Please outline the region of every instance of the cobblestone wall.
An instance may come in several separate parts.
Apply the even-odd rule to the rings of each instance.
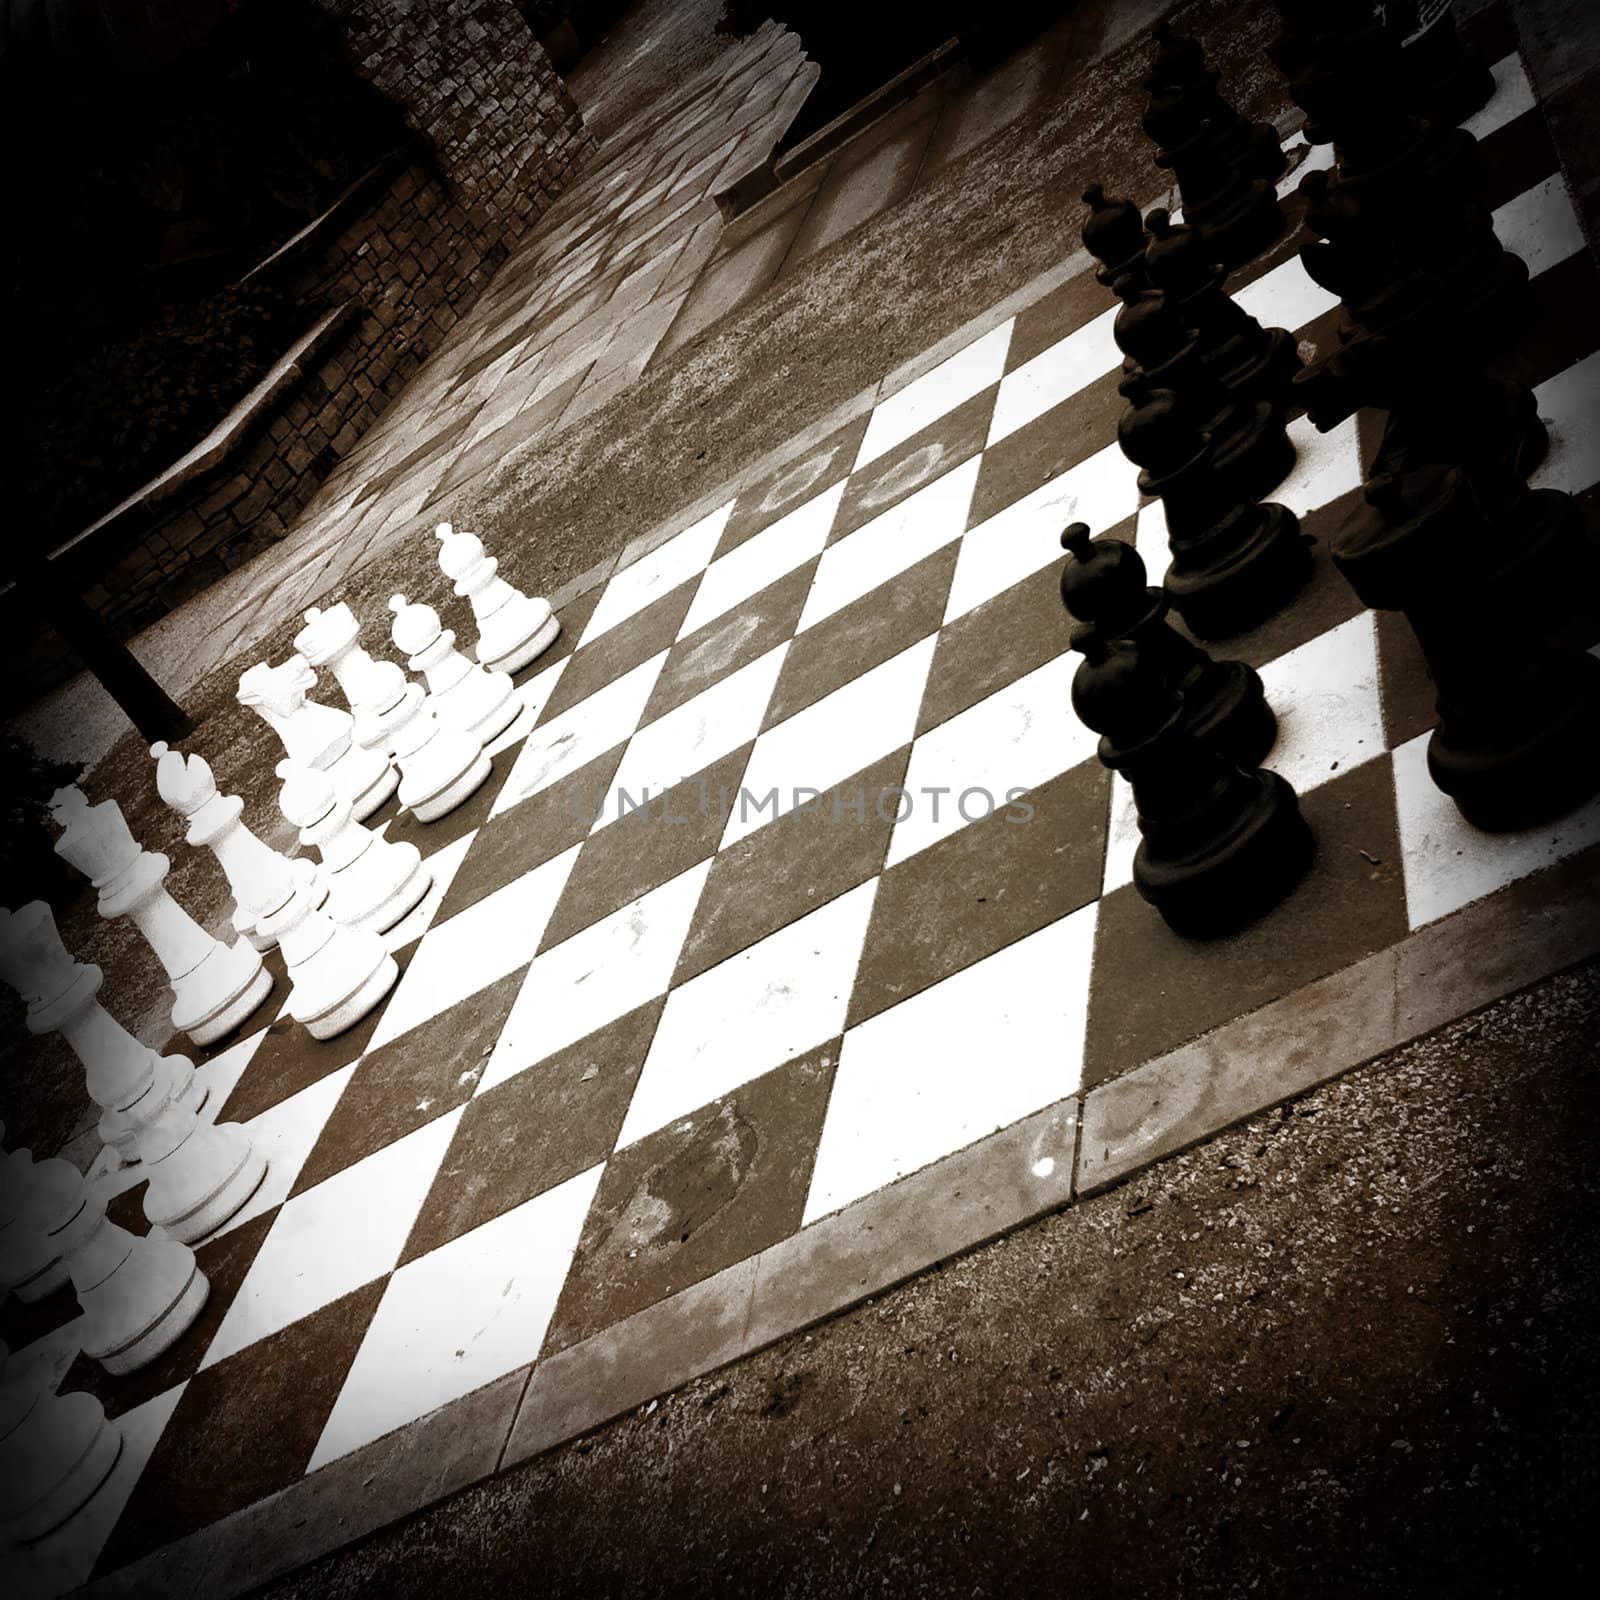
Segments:
[[[594,144],[570,95],[511,0],[424,5],[420,0],[318,0],[347,26],[352,64],[399,104],[419,139],[419,152],[335,229],[273,263],[266,278],[306,306],[308,325],[320,310],[353,300],[360,310],[345,331],[252,425],[223,462],[173,496],[124,519],[83,590],[89,603],[126,637],[279,540],[339,459],[346,455],[487,283],[517,240],[560,192]],[[28,672],[36,690],[67,675],[74,664],[53,640],[39,639]]]

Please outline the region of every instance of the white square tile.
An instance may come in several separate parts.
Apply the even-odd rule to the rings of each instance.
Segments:
[[[1265,665],[1260,671],[1267,701],[1278,717],[1279,737],[1263,763],[1303,794],[1383,753],[1385,742],[1381,707],[1375,613],[1367,610]]]
[[[1600,481],[1600,396],[1600,353],[1592,353],[1538,386],[1535,392],[1540,416],[1550,434],[1550,452],[1529,481],[1535,488],[1555,488],[1577,495]]]
[[[1141,839],[1131,785],[1119,774],[1112,774],[1112,784],[1106,853],[1103,866],[1102,895],[1109,894],[1119,887],[1132,883],[1134,859]]]
[[[864,1022],[845,1035],[802,1222],[806,1224],[1077,1091],[1081,1077],[1084,1032],[1098,902],[1092,903]]]
[[[843,478],[715,561],[707,570],[678,635],[686,637],[821,552],[834,521],[847,481]]]
[[[1234,302],[1268,328],[1282,328],[1294,333],[1339,304],[1338,298],[1312,280],[1296,254],[1248,284],[1232,296]]]
[[[551,665],[541,668],[519,686],[518,692],[525,707],[531,710],[536,719],[542,712],[555,690],[565,669],[573,657],[569,654],[563,656]]]
[[[577,843],[428,931],[400,980],[370,1042],[369,1053],[471,996],[532,959],[582,846]]]
[[[1481,140],[1532,108],[1535,103],[1533,91],[1519,54],[1514,52],[1495,63],[1491,69],[1495,87],[1488,102],[1460,125]]]
[[[674,989],[669,996],[616,1143],[621,1149],[837,1034],[842,1028],[878,882],[875,877]]]
[[[1410,927],[1418,928],[1600,841],[1600,799],[1546,826],[1512,833],[1487,834],[1468,825],[1451,800],[1435,786],[1427,770],[1426,753],[1431,731],[1401,745],[1393,753],[1397,813]]]
[[[480,1094],[667,990],[711,864],[709,858],[535,958],[488,1061],[477,1090]]]
[[[731,500],[613,576],[580,639],[580,644],[588,643],[697,574],[709,564],[735,503]]]
[[[1113,324],[1119,305],[1112,306],[1003,377],[986,442],[990,447],[1068,399],[1121,364],[1123,357],[1113,338]]]
[[[663,650],[534,730],[525,740],[490,813],[495,817],[550,785],[566,777],[615,746],[628,740],[637,728],[669,651]]]
[[[973,456],[849,533],[827,549],[822,556],[796,630],[805,631],[960,536],[966,525],[982,456]]]
[[[1065,650],[1067,629],[1062,628],[1063,653],[920,736],[913,747],[904,782],[910,802],[893,831],[885,863],[888,867],[1006,806],[1008,795],[1031,788],[1094,756],[1099,738],[1080,722],[1070,706],[1070,683],[1081,656]]]
[[[429,888],[420,902],[397,923],[382,935],[386,946],[392,952],[402,949],[422,936],[430,927],[448,889],[476,835],[476,829],[429,855],[425,864],[433,876]]]
[[[389,1282],[307,1466],[309,1472],[535,1360],[549,1325],[604,1164],[589,1169],[398,1269]]]
[[[207,1089],[207,1100],[201,1112],[202,1118],[215,1122],[219,1110],[231,1094],[267,1035],[267,1026],[261,1026],[257,1031],[241,1039],[195,1069],[196,1076]]]
[[[1326,433],[1319,433],[1309,419],[1302,415],[1289,423],[1286,431],[1296,448],[1296,462],[1284,480],[1265,497],[1268,501],[1283,505],[1300,518],[1361,486],[1362,472],[1356,417],[1349,417]]]
[[[1303,177],[1313,171],[1331,169],[1335,163],[1332,144],[1321,144],[1310,147],[1304,159],[1277,181],[1275,188],[1280,199],[1286,198],[1297,189]],[[1303,131],[1298,130],[1282,143],[1282,147],[1288,154],[1307,143]]]
[[[627,748],[598,813],[594,832],[614,821],[629,807],[640,805],[722,758],[757,734],[790,644],[785,641],[637,732]]]
[[[738,800],[733,802],[720,847],[724,849],[797,805],[796,789],[823,792],[911,740],[937,637],[934,633],[761,734],[752,752]]]
[[[205,1368],[308,1315],[392,1270],[450,1141],[462,1109],[458,1107],[283,1204],[200,1365]]]
[[[1536,276],[1585,248],[1583,230],[1560,171],[1499,207],[1493,214],[1494,230],[1502,245],[1525,261],[1531,276]]]
[[[267,1170],[259,1187],[243,1207],[209,1237],[216,1238],[277,1207],[286,1200],[358,1064],[354,1061],[337,1069],[242,1125],[256,1149],[266,1158]]]
[[[1138,471],[1114,442],[967,531],[963,538],[944,618],[946,624],[1051,563],[1064,560],[1059,540],[1062,530],[1073,521],[1085,521],[1097,535],[1139,510]]]
[[[1009,319],[876,405],[854,462],[856,470],[884,454],[1002,378],[1014,319]]]

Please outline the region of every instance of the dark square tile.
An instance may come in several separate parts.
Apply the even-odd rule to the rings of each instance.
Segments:
[[[56,1331],[79,1316],[82,1311],[70,1282],[37,1300],[26,1302],[16,1295],[8,1293],[0,1305],[0,1340],[12,1353],[21,1350],[36,1340]]]
[[[1532,280],[1529,317],[1510,346],[1496,355],[1490,365],[1496,375],[1537,387],[1600,346],[1600,269],[1587,249],[1569,257]]]
[[[605,592],[607,585],[603,582],[596,584],[561,607],[557,613],[562,629],[549,648],[525,668],[513,675],[518,685],[571,654],[578,648],[577,643]]]
[[[1560,170],[1560,163],[1540,108],[1534,106],[1479,141],[1487,179],[1486,204],[1493,211]]]
[[[698,573],[635,614],[578,649],[573,654],[537,721],[540,727],[673,644],[701,579]]]
[[[796,459],[788,462],[738,495],[737,500],[714,556],[721,557],[772,523],[850,474],[871,414],[871,407]]]
[[[1034,788],[1024,798],[1034,814],[1025,821],[1019,806],[1006,806],[887,869],[879,884],[847,1014],[847,1026],[853,1026],[1094,900],[1102,880],[1110,790],[1109,773],[1096,762],[1085,762]]]
[[[495,1041],[527,973],[526,964],[361,1059],[297,1177],[290,1196],[305,1191],[472,1098],[488,1050]]]
[[[547,950],[713,855],[726,825],[726,807],[718,797],[736,792],[754,744],[749,742],[646,804],[625,812],[587,837],[542,937],[539,950]]]
[[[1437,691],[1414,633],[1400,612],[1379,611],[1375,613],[1378,655],[1380,699],[1386,747],[1391,750],[1432,728],[1437,720]]]
[[[1091,1087],[1399,940],[1408,930],[1390,758],[1385,754],[1302,795],[1301,808],[1318,842],[1309,874],[1288,898],[1254,925],[1222,940],[1190,940],[1173,933],[1130,884],[1100,901],[1085,1049],[1084,1087]]]
[[[811,559],[673,645],[639,725],[644,727],[792,636],[816,571],[817,559]]]
[[[112,1570],[288,1486],[302,1476],[387,1281],[380,1278],[303,1319],[200,1372],[191,1379],[95,1566],[96,1576]]]
[[[787,1237],[799,1228],[839,1051],[837,1037],[612,1155],[597,1189],[543,1348],[544,1355],[568,1346]]]
[[[1119,302],[1110,290],[1097,282],[1091,271],[1084,271],[1043,296],[1016,316],[1006,358],[1006,372],[1013,371],[1103,313],[1116,307]],[[1088,208],[1075,204],[1075,208],[1086,217]]]
[[[421,1256],[608,1158],[621,1125],[666,1000],[657,998],[476,1097],[466,1107],[400,1257],[400,1265]]]
[[[967,527],[975,527],[1016,501],[1114,442],[1118,422],[1126,403],[1117,392],[1120,368],[1090,382],[1076,393],[986,449],[968,515]]]
[[[939,629],[959,553],[959,540],[955,540],[793,638],[763,722],[763,729],[773,727]]]
[[[849,478],[826,542],[830,545],[983,449],[998,392],[996,383],[936,420]]]
[[[540,790],[498,816],[491,818],[479,829],[448,888],[431,926],[435,927],[576,844],[588,835],[594,820],[595,797],[606,793],[627,746],[623,741],[563,779]]]
[[[736,842],[714,859],[673,977],[674,984],[682,983],[866,881],[881,869],[893,828],[894,805],[877,808],[876,797],[902,783],[911,752],[907,744],[827,792],[815,808],[795,808]],[[858,816],[853,801],[858,794],[865,802]]]
[[[918,736],[1065,652],[1074,622],[1061,603],[1059,581],[1062,562],[1053,562],[948,624],[939,635],[917,722]],[[1129,544],[1133,539],[1134,521],[1131,517],[1107,532]]]
[[[124,1376],[110,1376],[99,1363],[80,1353],[69,1369],[60,1392],[82,1390],[93,1394],[103,1402],[108,1416],[120,1416],[193,1376],[216,1334],[279,1211],[275,1208],[195,1247],[196,1262],[209,1282],[209,1294],[198,1319],[168,1351],[146,1366]]]
[[[217,1122],[245,1122],[360,1057],[374,1034],[388,1002],[388,997],[365,1018],[333,1039],[318,1041],[301,1025],[285,1014],[272,1024],[228,1098],[217,1112]],[[418,944],[414,943],[394,955],[401,974],[390,994],[398,988]]]

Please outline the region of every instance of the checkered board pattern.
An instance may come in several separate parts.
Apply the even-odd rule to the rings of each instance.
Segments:
[[[1404,625],[1362,608],[1328,563],[1327,542],[1356,497],[1373,418],[1319,435],[1297,420],[1298,465],[1276,494],[1318,539],[1313,583],[1283,614],[1223,650],[1259,666],[1281,730],[1268,764],[1295,784],[1319,847],[1309,878],[1259,925],[1219,943],[1178,939],[1132,889],[1133,811],[1071,713],[1058,532],[1071,519],[1136,542],[1156,578],[1165,568],[1164,527],[1112,440],[1119,403],[1109,296],[1084,273],[974,339],[851,424],[644,555],[565,610],[563,639],[520,680],[537,720],[470,803],[436,824],[388,823],[428,851],[437,881],[426,903],[389,937],[404,971],[385,1007],[343,1037],[318,1045],[283,1018],[205,1059],[213,1112],[245,1124],[271,1161],[263,1189],[198,1255],[212,1285],[203,1319],[153,1367],[116,1381],[73,1352],[70,1321],[38,1333],[125,1426],[120,1485],[88,1514],[104,1571],[235,1510],[465,1393],[585,1337],[947,1154],[1403,938],[1409,931],[1600,840],[1600,809],[1523,836],[1475,835],[1429,782],[1423,762],[1433,695]],[[1498,232],[1535,273],[1539,313],[1502,368],[1534,385],[1554,443],[1535,481],[1578,493],[1591,516],[1600,469],[1600,287],[1518,57],[1498,62],[1496,98],[1470,125],[1485,141]],[[1307,354],[1329,344],[1336,306],[1300,269],[1294,231],[1230,285],[1263,323],[1297,329]],[[1284,195],[1327,152],[1294,140]],[[136,1187],[115,1214],[140,1227]]]

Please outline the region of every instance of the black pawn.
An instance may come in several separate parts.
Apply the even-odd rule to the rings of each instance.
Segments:
[[[1136,410],[1123,417],[1118,440],[1125,454],[1142,468],[1137,482],[1142,493],[1162,498],[1173,561],[1162,585],[1187,629],[1201,639],[1223,638],[1252,629],[1281,609],[1305,583],[1313,570],[1308,541],[1293,513],[1283,506],[1244,497],[1215,469],[1212,444],[1183,418],[1176,397],[1164,391],[1145,391]]]
[[[1265,401],[1281,409],[1286,405],[1290,381],[1302,366],[1293,334],[1281,328],[1266,329],[1225,293],[1226,269],[1212,260],[1201,236],[1194,228],[1173,223],[1166,208],[1155,208],[1145,218],[1149,239],[1145,251],[1146,274],[1152,287],[1160,291],[1201,339],[1201,357],[1215,379],[1235,401]]]
[[[1179,695],[1166,682],[1160,667],[1129,641],[1109,642],[1091,631],[1080,645],[1085,658],[1074,677],[1071,700],[1085,726],[1100,734],[1099,757],[1108,768],[1122,773],[1132,788],[1141,836],[1133,867],[1134,886],[1175,932],[1191,937],[1214,937],[1241,929],[1283,900],[1303,877],[1315,847],[1292,788],[1278,773],[1243,769],[1196,736],[1185,723]]]
[[[1257,767],[1276,741],[1277,720],[1266,702],[1259,674],[1242,661],[1218,661],[1178,632],[1167,619],[1170,603],[1162,589],[1148,585],[1143,561],[1134,546],[1113,538],[1092,539],[1087,523],[1070,524],[1060,538],[1071,559],[1064,564],[1059,585],[1065,608],[1082,625],[1072,633],[1073,646],[1078,649],[1091,632],[1106,641],[1131,640],[1162,672],[1165,680],[1181,697],[1184,724],[1202,741],[1213,745],[1243,768]]]
[[[1467,478],[1456,468],[1440,466],[1369,482],[1364,502],[1333,544],[1333,560],[1366,605],[1403,612],[1421,648],[1436,688],[1439,721],[1427,748],[1429,774],[1469,823],[1486,831],[1511,831],[1546,824],[1600,794],[1600,661],[1583,651],[1550,644],[1539,592],[1554,596],[1567,574],[1526,551],[1490,520]]]
[[[1131,274],[1137,286],[1142,287],[1144,278],[1144,226],[1138,208],[1129,201],[1107,199],[1100,183],[1093,183],[1085,190],[1082,197],[1090,209],[1081,234],[1083,246],[1100,264],[1095,273],[1097,281],[1109,289],[1119,280]]]

